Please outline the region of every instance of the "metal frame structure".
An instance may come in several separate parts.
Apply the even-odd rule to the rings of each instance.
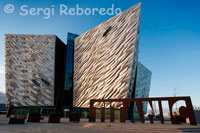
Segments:
[[[126,118],[129,104],[133,102],[136,103],[141,122],[144,123],[144,116],[142,102],[143,102],[147,101],[150,105],[153,111],[152,101],[158,101],[159,104],[160,118],[161,123],[164,124],[163,110],[162,107],[162,101],[167,101],[169,105],[169,109],[171,118],[171,123],[174,124],[179,124],[179,123],[175,118],[173,115],[172,108],[174,104],[175,103],[180,100],[181,100],[185,101],[186,105],[186,107],[182,106],[179,108],[180,116],[183,118],[189,118],[190,124],[191,125],[197,125],[191,100],[192,99],[188,96],[185,97],[166,97],[144,98],[126,99],[94,99],[90,100],[90,113],[89,122],[95,122],[96,120],[96,110],[95,103],[103,103],[104,106],[101,107],[101,122],[105,122],[105,104],[108,103],[110,104],[110,122],[114,122],[114,107],[111,105],[115,102],[122,103],[123,107],[120,107],[120,122],[126,122]],[[135,122],[134,117],[134,115],[133,114],[132,120],[133,124]]]

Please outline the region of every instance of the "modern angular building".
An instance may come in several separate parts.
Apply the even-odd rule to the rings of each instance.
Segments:
[[[90,99],[109,99],[130,98],[134,97],[135,84],[135,80],[137,71],[138,58],[139,36],[140,30],[139,26],[140,22],[140,12],[141,4],[139,3],[131,8],[116,16],[106,21],[76,38],[75,40],[74,53],[74,84],[73,103],[74,107],[88,108],[90,103]],[[119,107],[120,105],[115,104],[114,107]],[[94,105],[97,107],[101,107],[103,105]]]
[[[91,99],[108,99],[131,98],[148,97],[149,95],[151,76],[151,72],[138,61],[139,48],[140,16],[141,4],[139,3],[120,14],[108,20],[79,36],[69,32],[66,45],[54,35],[5,35],[6,69],[6,102],[16,107],[27,108],[31,107],[48,108],[56,109],[61,112],[65,109],[72,109],[70,108],[88,110]],[[129,114],[138,111],[133,104],[129,106]],[[144,113],[147,109],[147,103],[143,103]],[[121,105],[116,103],[114,106],[117,110]],[[100,104],[94,105],[99,109],[102,105]]]
[[[151,76],[152,74],[150,70],[149,70],[143,65],[138,61],[137,70],[136,80],[136,84],[134,94],[135,92],[134,97],[137,98],[144,98],[149,97],[150,87],[151,80]],[[145,102],[143,104],[143,111],[145,115],[147,112],[147,104],[149,103]],[[135,104],[134,108],[134,112],[138,112]]]
[[[65,55],[65,45],[59,38],[54,35],[13,35],[9,34],[5,36],[5,52],[6,74],[6,103],[13,106],[18,107],[56,107],[57,109],[61,109],[62,91],[63,86],[64,88],[64,83],[65,61],[64,63]]]

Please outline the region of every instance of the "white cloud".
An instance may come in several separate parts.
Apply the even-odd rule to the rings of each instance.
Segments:
[[[4,66],[0,66],[0,74],[5,74],[5,67]]]
[[[0,92],[5,92],[5,81],[0,81]]]
[[[0,66],[0,92],[5,92],[5,75],[4,72],[5,74],[4,67]]]
[[[5,93],[6,92],[5,89],[0,89],[0,93]]]

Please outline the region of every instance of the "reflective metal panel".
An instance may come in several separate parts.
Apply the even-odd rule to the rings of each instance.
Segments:
[[[131,96],[133,89],[133,80],[135,77],[138,55],[139,32],[140,14],[140,10],[141,4],[139,3],[120,14],[106,21],[94,28],[81,35],[75,39],[74,50],[74,87],[73,98],[74,96],[73,105],[77,107],[89,108],[90,99],[111,99],[127,98]],[[121,105],[115,102],[113,107],[118,107]],[[97,104],[96,107],[101,107],[103,104]]]
[[[5,52],[6,74],[6,103],[11,104],[17,107],[24,106],[54,106],[54,77],[55,71],[54,73],[55,59],[55,42],[56,36],[52,35],[5,35]]]

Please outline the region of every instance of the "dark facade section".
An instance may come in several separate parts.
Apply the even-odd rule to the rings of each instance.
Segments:
[[[132,101],[130,104],[129,102],[128,115],[128,120],[131,120],[134,114],[134,104]],[[133,83],[133,89],[132,93],[131,98],[135,98],[136,82],[137,78],[138,68],[136,68],[136,72],[134,78],[135,76]]]
[[[74,57],[74,40],[78,35],[72,33],[68,33],[67,42],[67,44],[65,49],[66,53],[65,51],[66,56],[65,61],[66,61],[65,70],[65,78],[63,94],[63,109],[70,109],[72,107],[73,99],[73,73]]]
[[[65,75],[65,89],[63,90],[70,90],[73,86],[73,68],[74,52],[74,40],[78,35],[72,33],[68,33],[67,43],[66,48],[66,65],[65,72],[66,70]]]
[[[56,37],[56,45],[55,62],[55,104],[56,110],[61,111],[62,109],[63,90],[64,88],[65,71],[65,45],[60,39]]]

